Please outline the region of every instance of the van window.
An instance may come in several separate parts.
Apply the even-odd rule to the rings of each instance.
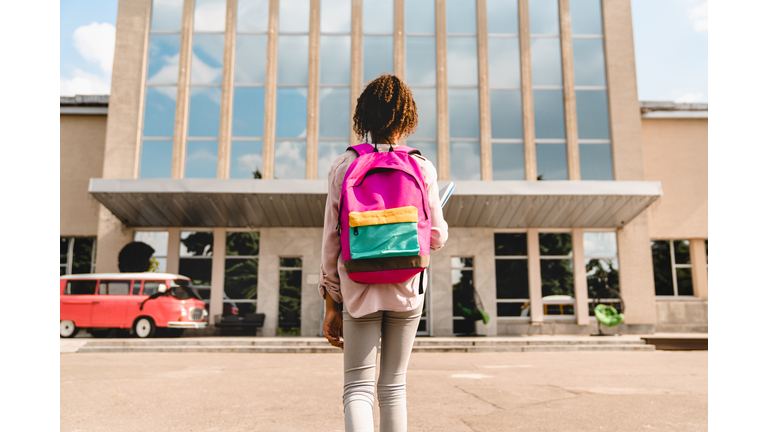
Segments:
[[[186,300],[191,298],[195,298],[201,300],[201,298],[189,281],[185,280],[175,280],[172,282],[179,286],[170,287],[169,291],[170,295],[180,300]]]
[[[93,280],[72,280],[67,282],[64,294],[67,295],[91,295],[95,294],[97,281]]]
[[[141,285],[141,281],[132,281],[132,295],[137,295],[140,293]]]
[[[106,281],[102,280],[99,285],[99,295],[129,295],[129,287],[130,281]]]
[[[158,290],[159,285],[165,283],[165,281],[145,281],[144,284],[143,295],[151,295],[155,294]]]

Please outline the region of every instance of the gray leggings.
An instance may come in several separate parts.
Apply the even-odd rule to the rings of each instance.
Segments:
[[[345,432],[374,431],[373,415],[374,387],[378,342],[381,337],[381,351],[380,372],[377,387],[380,412],[380,432],[405,432],[407,428],[406,393],[406,372],[423,305],[419,305],[415,310],[406,312],[381,311],[359,318],[352,318],[345,310],[343,318],[344,360],[344,392]]]

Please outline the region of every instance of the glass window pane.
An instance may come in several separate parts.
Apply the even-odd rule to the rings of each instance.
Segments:
[[[190,87],[189,125],[188,134],[191,137],[218,137],[219,133],[220,108],[221,104],[221,87]]]
[[[349,88],[321,88],[319,94],[320,98],[319,105],[319,137],[348,137],[350,132],[350,92]]]
[[[303,140],[299,142],[283,141],[275,143],[275,153],[274,174],[276,179],[302,179],[306,178],[306,144]]]
[[[307,88],[277,88],[276,116],[276,137],[284,138],[293,137],[306,137],[307,129]]]
[[[234,179],[261,179],[263,166],[263,143],[260,141],[232,141],[231,147],[230,173],[229,178]]]
[[[657,296],[670,296],[674,295],[671,255],[670,252],[670,245],[669,241],[652,241],[651,244],[654,274],[655,290]]]
[[[449,105],[449,111],[450,137],[475,138],[479,137],[479,112],[478,89],[448,89]]]
[[[435,2],[432,0],[410,0],[405,2],[405,29],[406,33],[435,33]]]
[[[134,241],[142,242],[152,247],[155,251],[152,256],[167,256],[168,236],[168,231],[134,231]]]
[[[235,83],[266,83],[267,35],[237,35],[236,47]]]
[[[60,237],[60,264],[67,264],[67,260],[69,244],[70,238],[66,237]]]
[[[300,257],[290,257],[286,258],[280,258],[279,263],[279,267],[290,268],[298,268],[298,269],[302,268],[302,258]]]
[[[604,51],[602,39],[573,39],[573,56],[575,85],[580,86],[606,86],[605,75]]]
[[[224,294],[230,299],[256,299],[258,291],[258,259],[246,259],[228,258],[225,262]]]
[[[216,178],[218,165],[218,141],[187,141],[187,152],[184,178]]]
[[[321,54],[320,65],[320,82],[326,84],[348,84],[350,79],[350,45],[351,41],[350,36],[320,36],[320,50]]]
[[[65,290],[65,295],[94,295],[96,292],[97,281],[84,280],[82,281],[68,281]]]
[[[472,268],[473,266],[473,257],[451,257],[451,266],[453,269]]]
[[[328,141],[320,141],[318,144],[318,162],[317,179],[322,180],[328,178],[330,168],[334,160],[345,152],[350,145],[349,141],[330,142]]]
[[[150,37],[147,72],[147,84],[174,84],[178,82],[179,69],[180,35],[156,34],[151,34]]]
[[[429,160],[436,168],[438,165],[438,161],[437,142],[413,142],[410,140],[408,140],[407,145],[414,148],[419,150],[422,156]]]
[[[519,41],[517,38],[488,38],[489,81],[490,87],[515,87],[520,86],[520,64]]]
[[[183,11],[183,0],[165,0],[159,1],[155,0],[152,5],[151,30],[172,31],[180,31]]]
[[[477,42],[475,37],[447,37],[447,57],[448,85],[477,85],[478,81],[477,56]]]
[[[301,292],[302,270],[280,270],[279,295],[279,322],[278,335],[300,335],[301,323]]]
[[[390,74],[393,73],[393,37],[389,36],[363,36],[363,82],[367,83],[381,75],[386,73]]]
[[[496,256],[527,256],[527,233],[494,233],[495,253]]]
[[[565,139],[563,96],[562,90],[533,90],[534,100],[535,134],[536,138],[551,139]]]
[[[181,258],[179,261],[179,274],[190,278],[194,286],[210,287],[211,283],[212,259],[199,259]],[[145,282],[144,293],[146,296],[148,282]]]
[[[578,135],[580,139],[610,139],[609,121],[608,104],[606,91],[576,91],[577,122],[578,124]]]
[[[114,295],[129,295],[130,291],[130,281],[101,281],[99,285],[99,294]]]
[[[678,264],[690,264],[690,242],[687,240],[677,240],[672,243],[674,243],[675,263]]]
[[[238,0],[237,31],[264,32],[268,31],[269,0]]]
[[[487,21],[488,33],[495,33],[518,34],[518,7],[517,0],[487,0]]]
[[[72,259],[72,274],[77,274],[92,273],[92,259],[93,257],[95,238],[74,238],[73,254]]]
[[[602,34],[602,25],[601,0],[570,0],[571,24],[573,34]]]
[[[529,303],[497,303],[497,316],[502,317],[529,317]]]
[[[587,257],[606,257],[617,256],[617,240],[615,232],[586,232],[583,234],[584,248],[584,255]]]
[[[148,86],[146,89],[145,110],[143,132],[143,136],[160,137],[172,137],[174,133],[175,110],[176,102],[177,90],[176,86]]]
[[[226,14],[226,0],[195,0],[194,25],[194,31],[219,31],[223,32],[225,30]]]
[[[412,137],[417,138],[421,137],[432,138],[437,138],[436,103],[436,90],[432,88],[412,88],[411,91],[417,107],[418,119],[418,128]]]
[[[592,259],[586,258],[586,273],[588,285],[588,294],[589,298],[611,299],[618,298],[617,294],[607,289],[606,286],[614,290],[619,291],[619,270],[617,258],[601,259]]]
[[[566,144],[536,144],[537,180],[568,180],[567,157]]]
[[[450,142],[450,180],[480,180],[480,147],[478,142]]]
[[[137,280],[133,281],[132,280],[131,289],[131,294],[134,295],[139,295],[141,290],[141,281]]]
[[[492,146],[492,176],[493,180],[525,180],[525,171],[524,148],[524,144],[506,143],[493,143]]]
[[[191,68],[191,84],[214,84],[221,83],[222,77],[224,39],[224,35],[208,34],[196,34],[193,38],[193,50]]]
[[[322,0],[321,5],[320,28],[321,32],[351,32],[351,0]]]
[[[691,268],[676,268],[677,284],[677,295],[682,296],[694,296],[692,274]]]
[[[180,257],[205,256],[212,256],[213,240],[213,232],[209,231],[182,231],[180,234]]]
[[[265,91],[263,87],[234,87],[232,130],[233,137],[263,137],[264,112],[264,93]]]
[[[573,275],[573,269],[572,260],[568,259],[563,260],[557,259],[541,259],[541,266],[542,290],[542,297],[558,295],[574,296]]]
[[[435,41],[435,37],[406,37],[406,82],[410,85],[436,85],[436,62]]]
[[[173,141],[143,141],[142,145],[139,178],[171,178],[172,166]]]
[[[446,29],[448,34],[455,33],[471,34],[476,33],[476,8],[474,0],[445,0],[446,18]]]
[[[560,52],[560,40],[556,38],[531,38],[531,55],[532,81],[533,85],[554,85],[558,86],[562,85],[561,53]]]
[[[461,308],[468,308],[471,310],[474,305],[474,295],[473,270],[464,270],[454,269],[452,272],[453,310],[453,316],[463,316]]]
[[[393,33],[394,24],[394,4],[393,0],[363,0],[363,33]]]
[[[538,0],[529,2],[530,30],[530,34],[559,34],[559,19],[558,0]]]
[[[540,254],[548,256],[570,256],[572,252],[571,233],[540,233],[539,238]]]
[[[277,79],[279,84],[303,84],[307,83],[308,60],[308,46],[309,40],[308,36],[280,36],[278,39],[278,75]]]
[[[611,148],[611,144],[579,144],[579,151],[581,180],[614,180],[613,173]]]
[[[496,278],[496,297],[499,299],[526,299],[529,297],[528,274],[528,264],[527,260],[495,260]]]
[[[279,32],[309,32],[310,0],[280,0],[279,5]]]
[[[521,90],[490,90],[491,108],[491,134],[492,138],[510,138],[523,139],[522,115]]]

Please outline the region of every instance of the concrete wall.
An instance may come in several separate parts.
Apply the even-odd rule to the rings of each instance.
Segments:
[[[658,320],[656,327],[656,332],[708,332],[708,301],[704,300],[661,300],[656,303]]]
[[[103,115],[60,115],[60,236],[96,236],[98,227],[99,202],[88,193],[89,178],[102,177],[104,155],[104,148],[107,124],[107,117]]]

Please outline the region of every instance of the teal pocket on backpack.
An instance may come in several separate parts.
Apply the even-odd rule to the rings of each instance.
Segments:
[[[419,255],[419,249],[417,226],[417,222],[407,222],[403,223],[394,223],[377,225],[358,226],[350,229],[350,250],[352,259],[364,259]]]

